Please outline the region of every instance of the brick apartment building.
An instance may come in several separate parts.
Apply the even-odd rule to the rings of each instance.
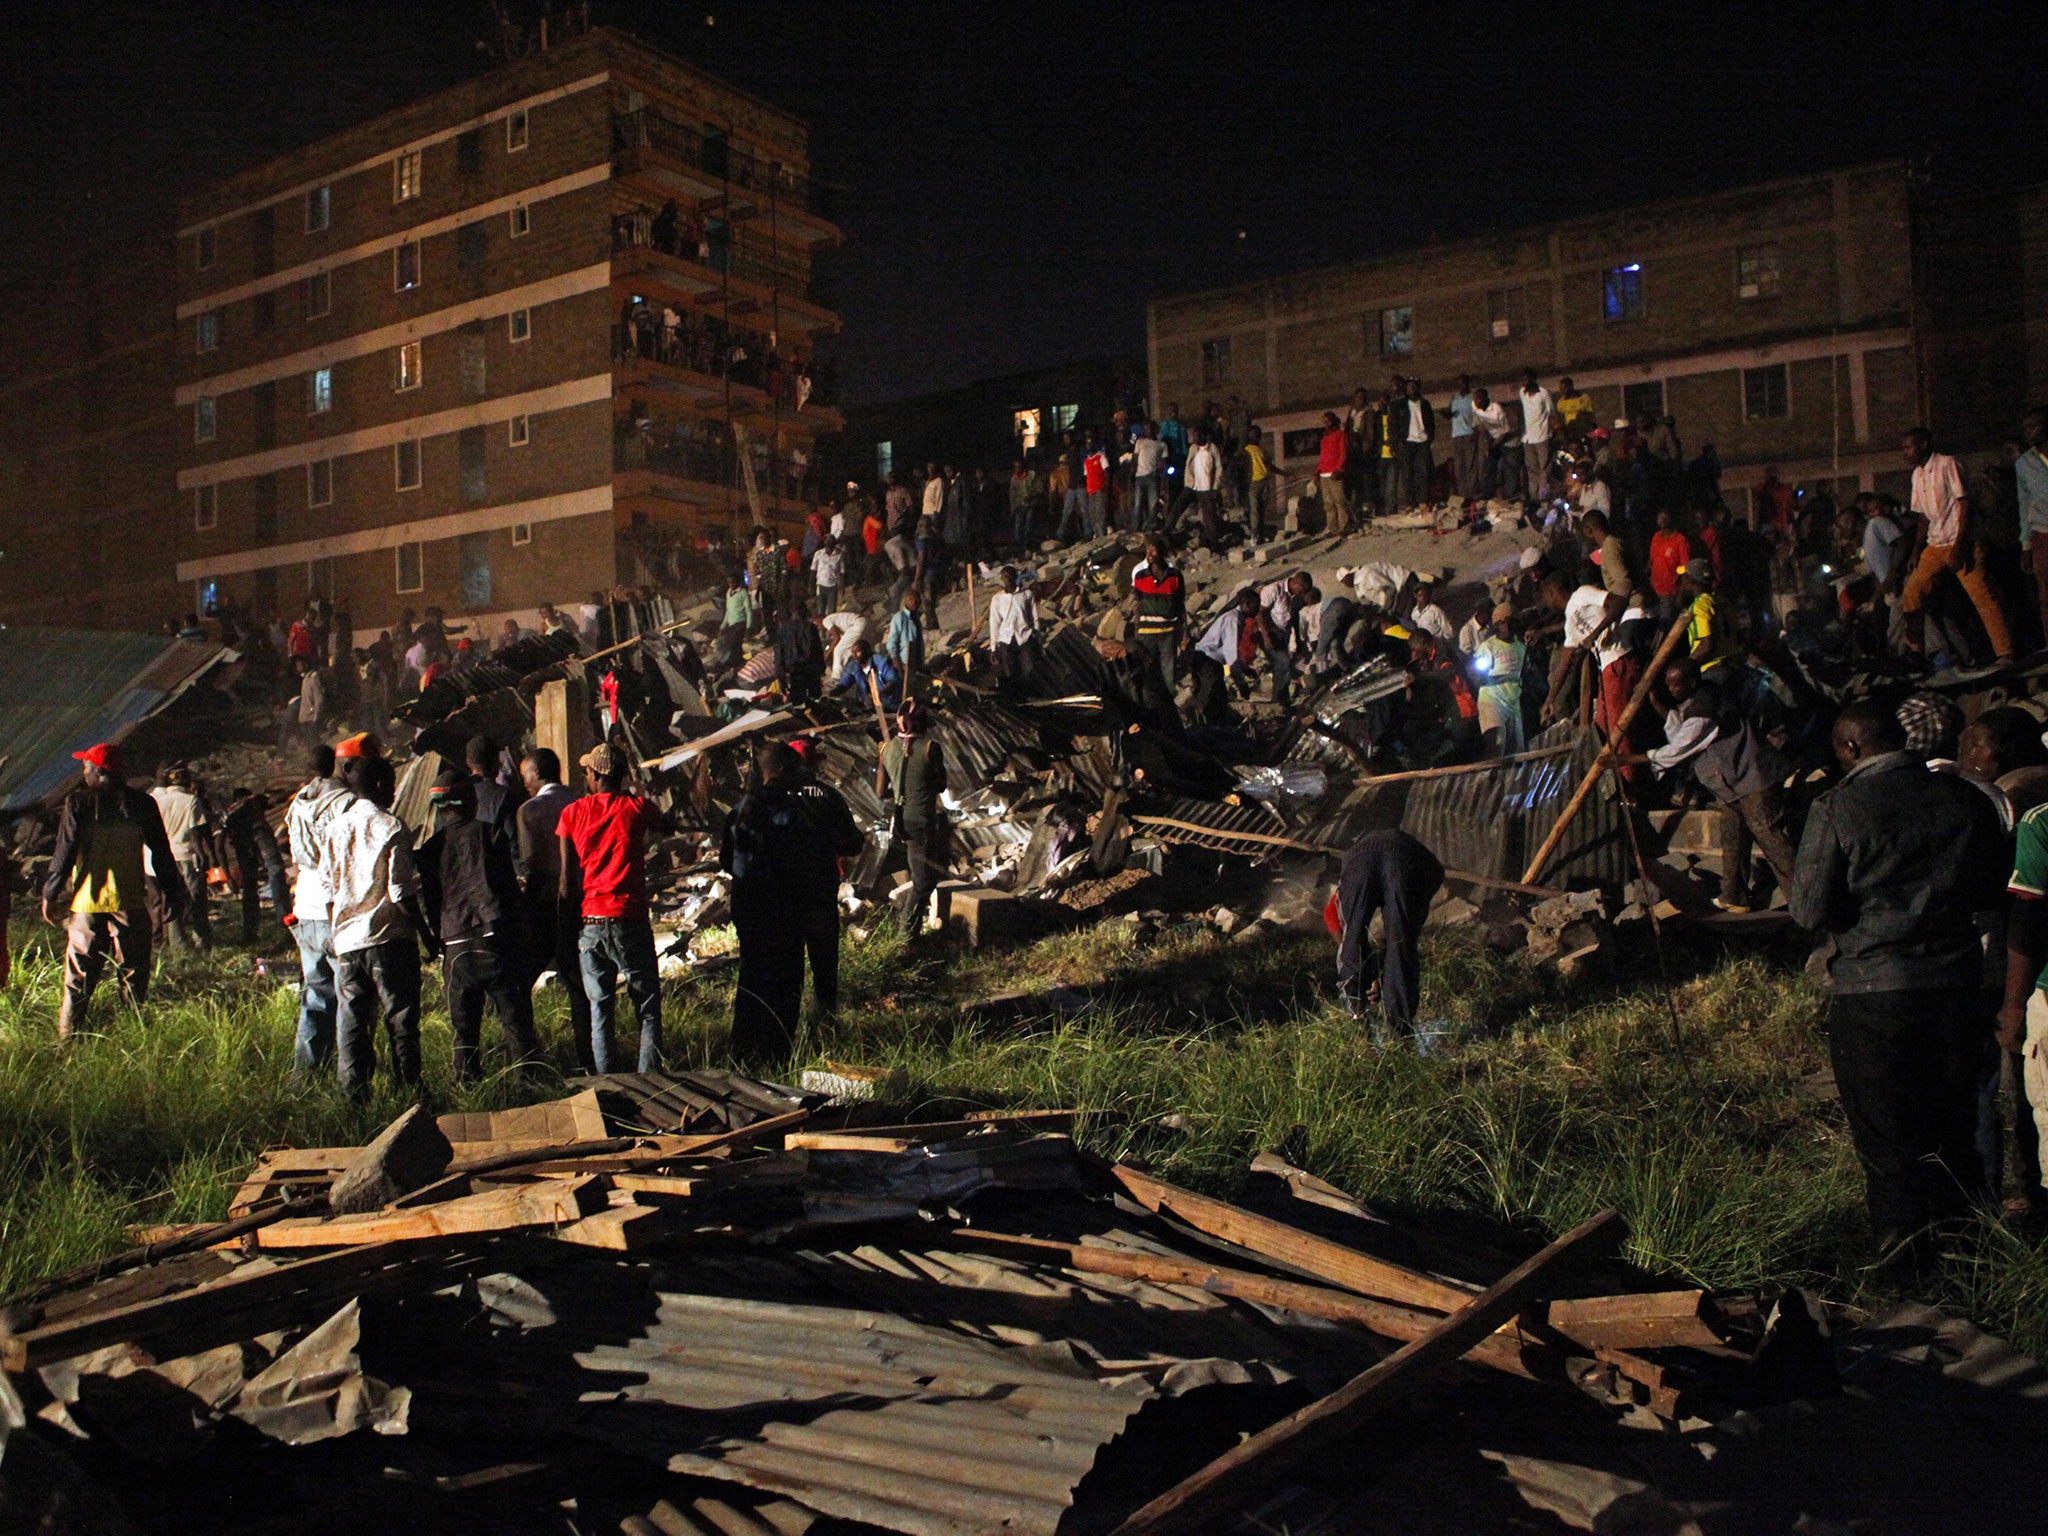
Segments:
[[[818,398],[813,346],[838,330],[837,316],[812,300],[812,253],[839,239],[809,179],[803,122],[626,36],[603,28],[214,185],[182,203],[176,233],[174,422],[177,516],[166,530],[185,607],[219,599],[288,615],[313,591],[348,599],[359,628],[431,606],[486,622],[621,584],[674,579],[704,541],[740,536],[756,519],[794,525],[816,436],[841,422]]]
[[[1897,440],[1903,428],[1928,420],[1959,448],[1982,448],[2048,385],[2048,291],[2040,258],[2048,253],[2048,199],[2038,192],[1987,199],[1968,216],[1923,199],[1904,164],[1886,164],[1771,183],[1561,222],[1150,303],[1147,318],[1151,397],[1158,410],[1239,394],[1253,409],[1291,477],[1312,470],[1321,412],[1347,402],[1354,388],[1384,389],[1391,374],[1416,375],[1439,401],[1463,372],[1500,393],[1533,367],[1551,389],[1563,373],[1591,394],[1603,422],[1647,409],[1675,415],[1688,455],[1713,442],[1725,466],[1724,491],[1739,514],[1766,465],[1802,486],[1903,491]],[[2002,360],[1996,400],[1983,389],[1986,359]]]

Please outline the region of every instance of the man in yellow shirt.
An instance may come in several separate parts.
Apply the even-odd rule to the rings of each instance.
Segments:
[[[41,903],[44,919],[67,931],[64,990],[57,1023],[59,1037],[69,1037],[83,1027],[87,1004],[110,952],[115,956],[123,992],[136,1007],[145,1002],[151,966],[151,931],[145,891],[144,853],[156,871],[171,922],[181,921],[188,898],[155,800],[122,782],[120,749],[106,742],[72,755],[81,762],[84,786],[66,798]],[[68,919],[59,919],[68,894]]]
[[[1707,561],[1696,558],[1679,569],[1678,600],[1689,616],[1686,640],[1688,654],[1703,676],[1720,667],[1738,650],[1737,640],[1729,628],[1727,617],[1721,613],[1711,589],[1711,567]]]
[[[1251,542],[1258,543],[1264,540],[1264,505],[1270,482],[1270,467],[1257,426],[1253,424],[1250,435],[1240,450],[1246,460],[1247,524]]]
[[[1557,410],[1564,437],[1574,440],[1590,431],[1594,424],[1594,405],[1590,395],[1577,387],[1569,376],[1561,378],[1557,402]]]

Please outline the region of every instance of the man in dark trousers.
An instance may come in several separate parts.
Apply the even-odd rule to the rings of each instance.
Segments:
[[[120,748],[101,742],[72,756],[82,763],[83,787],[69,795],[61,812],[49,872],[42,891],[41,908],[46,921],[66,929],[65,976],[56,1032],[63,1039],[82,1029],[89,1000],[110,952],[115,957],[124,996],[137,1008],[146,1000],[151,967],[151,931],[145,888],[144,853],[158,871],[177,868],[156,801],[122,782]],[[187,892],[174,878],[162,884],[170,920],[182,918]]]
[[[526,899],[524,979],[528,989],[550,968],[567,994],[571,1027],[580,1067],[586,1076],[595,1070],[591,1041],[589,999],[582,981],[578,944],[581,929],[580,890],[563,899],[558,826],[561,813],[577,796],[562,783],[562,766],[557,752],[540,746],[523,756],[520,772],[527,797],[516,813],[515,867]]]
[[[486,997],[496,1012],[505,1041],[508,1066],[516,1070],[541,1060],[517,937],[522,903],[507,831],[482,820],[476,813],[476,781],[458,769],[444,768],[430,793],[437,829],[415,856],[426,915],[441,943],[445,995],[453,1039],[453,1075],[458,1083],[471,1084],[482,1079],[481,1022]]]
[[[919,700],[907,699],[897,714],[896,736],[883,747],[877,772],[877,792],[885,806],[897,809],[912,884],[904,927],[913,938],[923,933],[930,900],[947,868],[950,828],[939,800],[946,784],[943,749],[929,736],[927,711]]]
[[[514,836],[514,818],[523,797],[522,788],[504,783],[500,749],[488,737],[478,736],[470,739],[465,745],[465,761],[469,772],[473,777],[474,814],[476,819],[503,833],[509,842]]]
[[[268,798],[264,791],[237,787],[223,823],[224,834],[235,855],[241,878],[242,939],[245,944],[254,943],[259,929],[262,891],[267,887],[274,911],[281,921],[291,912],[291,896],[281,852],[267,818]]]
[[[1978,992],[1982,961],[1972,914],[1997,905],[2009,865],[1999,817],[1990,798],[1961,776],[1932,772],[1906,748],[1905,732],[1892,710],[1863,700],[1842,709],[1831,740],[1845,777],[1810,810],[1796,860],[1789,910],[1800,926],[1833,938],[1828,1026],[1836,1086],[1866,1178],[1867,1201],[1882,1264],[1923,1262],[1931,1223],[1964,1214],[1986,1183],[1974,1142],[1976,1084],[1991,1028]]]
[[[1403,1034],[1414,1036],[1420,1054],[1426,1054],[1435,1037],[1416,1028],[1421,982],[1418,942],[1434,896],[1444,878],[1444,866],[1424,844],[1404,831],[1390,828],[1367,832],[1344,857],[1336,899],[1339,943],[1338,970],[1342,993],[1354,1017],[1377,1003],[1385,1022],[1373,1030],[1379,1043],[1386,1044]],[[1383,916],[1384,962],[1375,964],[1368,930],[1376,912]]]
[[[597,1073],[614,1071],[614,1023],[617,984],[623,978],[639,1024],[637,1070],[643,1073],[662,1071],[662,1026],[659,972],[649,910],[646,859],[649,837],[673,830],[666,811],[634,792],[622,753],[602,743],[582,756],[587,793],[563,808],[557,820],[561,900],[572,901],[580,890],[581,926],[578,943],[582,979],[591,1008],[591,1046]]]
[[[775,636],[775,656],[785,699],[793,705],[815,702],[821,694],[825,657],[821,633],[808,614],[802,601],[796,599],[784,610]]]
[[[762,749],[757,758],[759,785],[742,798],[726,819],[721,841],[721,866],[732,875],[732,908],[741,957],[733,1005],[732,1054],[741,1064],[764,1068],[787,1060],[800,1016],[805,954],[811,932],[830,924],[833,954],[831,977],[817,976],[822,1009],[828,983],[836,1003],[836,975],[838,859],[859,850],[861,838],[842,799],[824,786],[802,784],[802,764],[791,747],[777,742]]]

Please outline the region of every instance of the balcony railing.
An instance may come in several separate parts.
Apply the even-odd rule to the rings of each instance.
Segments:
[[[613,115],[614,155],[630,165],[639,150],[649,150],[697,170],[731,188],[831,221],[834,217],[830,189],[779,163],[765,160],[737,147],[721,135],[709,134],[671,118],[652,108]]]
[[[642,358],[760,390],[785,411],[836,404],[836,371],[828,364],[796,354],[772,352],[766,335],[725,325],[720,320],[646,303],[628,303],[621,321],[613,328],[614,365]]]
[[[615,254],[638,247],[655,249],[715,273],[723,272],[828,310],[833,296],[824,277],[794,261],[770,257],[748,249],[734,249],[722,230],[696,214],[644,208],[613,215],[612,230]]]
[[[719,487],[732,486],[736,462],[731,433],[720,423],[674,419],[638,407],[630,417],[621,418],[614,433],[614,472],[648,471]],[[748,440],[756,482],[764,494],[806,501],[813,491],[813,465],[805,453],[775,454],[766,439],[756,436]]]

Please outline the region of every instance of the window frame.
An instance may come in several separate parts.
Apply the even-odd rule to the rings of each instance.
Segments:
[[[515,239],[524,237],[531,232],[531,221],[530,204],[521,202],[513,205],[508,211],[508,219],[509,237]]]
[[[528,446],[531,440],[530,421],[530,414],[521,412],[508,418],[507,427],[508,447]]]
[[[204,355],[219,350],[222,326],[222,310],[217,307],[201,313],[197,316],[195,330],[197,355]]]
[[[331,226],[331,183],[309,189],[305,194],[304,211],[304,233],[310,235],[327,231]],[[318,210],[318,221],[314,220],[316,206]]]
[[[301,305],[303,322],[309,322],[329,316],[332,311],[331,272],[327,269],[321,269],[310,274],[301,280]],[[313,298],[316,292],[319,296],[319,305],[316,309],[313,304]]]
[[[217,402],[213,396],[200,396],[194,402],[194,440],[198,443],[209,443],[217,440],[218,430]]]
[[[405,392],[419,388],[423,381],[423,348],[421,339],[415,338],[399,344],[394,350],[394,393]]]
[[[394,546],[394,591],[398,594],[421,593],[424,589],[424,559],[423,540],[402,541]],[[405,567],[407,550],[412,550],[413,573],[414,581],[411,586],[406,585]]]
[[[306,465],[306,504],[309,509],[332,505],[334,500],[334,458],[327,457],[308,461]],[[318,472],[324,468],[325,496],[316,495]]]
[[[1762,242],[1738,247],[1736,251],[1736,295],[1738,303],[1756,303],[1778,298],[1782,292],[1781,247],[1775,242]],[[1753,292],[1744,293],[1744,267],[1753,263],[1757,276]],[[1767,289],[1762,279],[1766,261],[1769,280]]]
[[[218,482],[208,482],[194,487],[194,527],[197,532],[215,531],[218,525]]]
[[[404,292],[416,290],[422,285],[423,271],[423,253],[418,238],[401,242],[393,248],[393,292]],[[410,254],[410,282],[406,275],[408,251]]]
[[[399,152],[393,159],[393,205],[418,199],[421,195],[423,182],[423,157],[420,148]]]
[[[510,541],[513,547],[523,547],[532,544],[532,526],[530,522],[511,524],[511,537]]]
[[[1487,290],[1487,334],[1490,345],[1497,348],[1517,344],[1526,338],[1531,329],[1527,302],[1528,284],[1518,284]],[[1518,310],[1520,315],[1519,328],[1516,319]]]
[[[524,151],[530,142],[530,116],[529,109],[522,107],[509,110],[505,119],[507,154]]]
[[[511,344],[519,344],[529,341],[532,336],[531,307],[522,307],[507,312],[508,337]]]
[[[1792,417],[1792,399],[1789,364],[1781,361],[1741,369],[1743,422],[1787,421]],[[1763,378],[1774,373],[1782,381],[1780,391],[1781,411],[1757,413],[1752,410],[1752,377]],[[1769,392],[1768,384],[1765,389],[1767,405]]]
[[[1227,388],[1232,381],[1233,353],[1232,336],[1225,334],[1204,339],[1200,344],[1200,354],[1202,386],[1205,390]]]
[[[332,366],[312,369],[307,375],[306,395],[307,415],[312,416],[324,414],[331,410],[333,393]]]
[[[200,227],[195,233],[195,270],[204,272],[211,269],[217,263],[217,225],[208,224]]]
[[[394,456],[394,492],[403,493],[420,490],[423,485],[423,449],[422,440],[416,436],[401,437],[393,444]],[[412,478],[409,483],[405,477],[406,451],[409,447],[411,451]]]
[[[1637,323],[1647,318],[1647,302],[1642,265],[1639,261],[1602,268],[1602,310],[1604,324],[1612,325]]]
[[[1414,304],[1380,306],[1378,311],[1377,330],[1378,357],[1384,360],[1413,357],[1415,345],[1414,332]],[[1406,326],[1390,328],[1389,318],[1406,314]],[[1405,345],[1395,346],[1394,341],[1405,336]]]

